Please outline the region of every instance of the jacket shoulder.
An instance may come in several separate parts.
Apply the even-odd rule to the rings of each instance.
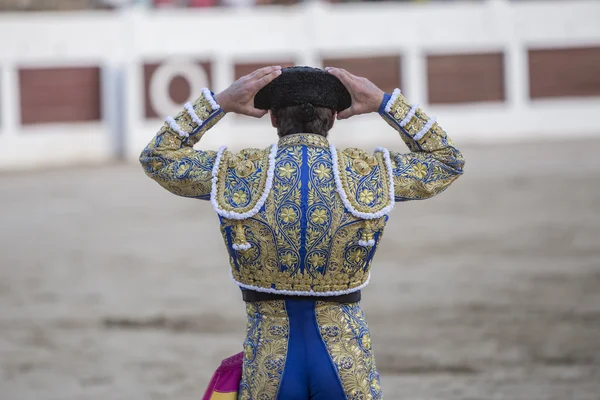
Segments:
[[[252,212],[256,208],[264,193],[269,190],[267,184],[270,167],[271,148],[262,149],[252,148],[242,149],[238,154],[226,150],[222,152],[219,162],[215,167],[214,177],[212,198],[221,210],[240,214]]]
[[[376,218],[386,214],[390,211],[394,204],[393,193],[393,184],[389,154],[387,150],[379,148],[373,154],[369,154],[365,150],[356,148],[347,148],[342,150],[336,150],[333,155],[336,180],[336,184],[346,208],[356,216],[366,219]]]

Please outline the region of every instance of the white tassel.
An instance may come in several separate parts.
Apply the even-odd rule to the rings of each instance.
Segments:
[[[366,213],[356,210],[349,201],[341,183],[337,153],[336,147],[330,144],[330,149],[333,165],[333,172],[337,191],[341,198],[344,205],[349,212],[357,218],[366,219],[373,219],[380,218],[388,214],[393,208],[395,204],[394,189],[393,174],[391,161],[389,151],[384,148],[378,148],[374,150],[377,152],[382,152],[384,157],[385,162],[387,169],[389,183],[390,197],[390,203],[385,207],[379,211],[374,213]]]
[[[212,172],[211,203],[216,213],[225,218],[239,220],[250,218],[258,213],[264,204],[271,190],[273,181],[275,166],[275,158],[278,149],[276,144],[272,144],[269,156],[269,163],[264,191],[254,207],[250,210],[244,213],[239,213],[232,211],[227,211],[220,208],[217,201],[218,172],[223,152],[227,149],[225,146],[221,147],[218,152]]]
[[[169,116],[169,117],[166,118],[166,122],[168,123],[172,130],[173,130],[180,136],[185,138],[189,137],[189,134],[181,129],[181,128],[173,118]]]
[[[211,105],[212,111],[216,111],[216,110],[220,109],[220,107],[216,101],[214,99],[209,89],[208,88],[204,88],[203,87],[202,92],[205,98],[209,103]]]
[[[340,291],[314,292],[316,291],[304,291],[282,290],[270,288],[265,288],[257,286],[244,284],[240,282],[235,279],[230,268],[230,276],[233,282],[237,285],[242,288],[265,293],[270,293],[287,295],[306,296],[313,296],[317,297],[334,296],[342,295],[352,293],[360,290],[367,286],[370,280],[370,272],[367,277],[366,281],[362,284],[354,288]]]
[[[373,247],[375,244],[375,240],[373,239],[371,239],[367,241],[365,241],[361,239],[361,240],[358,241],[358,244],[363,247]]]
[[[433,126],[436,122],[436,118],[431,118],[423,128],[423,129],[413,136],[413,140],[417,141],[421,139]]]
[[[400,89],[396,88],[393,92],[390,98],[390,99],[386,105],[385,110],[385,112],[389,113],[391,110],[392,105],[394,104],[401,93]]]
[[[188,103],[185,103],[184,107],[194,122],[195,123],[199,126],[200,126],[204,123],[203,122],[198,116],[194,109],[192,104],[190,102],[186,102]]]
[[[233,244],[232,247],[235,250],[239,251],[243,251],[247,250],[251,248],[251,244],[247,242],[246,243],[240,244]]]

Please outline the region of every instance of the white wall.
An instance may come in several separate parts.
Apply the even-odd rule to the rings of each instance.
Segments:
[[[418,4],[371,3],[334,5],[315,3],[289,8],[170,10],[155,12],[129,10],[117,13],[13,14],[0,15],[0,168],[109,160],[115,153],[121,133],[125,134],[123,143],[127,157],[135,158],[161,125],[161,120],[147,121],[143,115],[143,62],[168,57],[179,60],[203,54],[213,61],[213,91],[224,89],[233,79],[233,62],[281,59],[288,55],[299,64],[318,66],[321,55],[334,56],[402,54],[404,89],[431,114],[437,117],[456,142],[491,140],[528,140],[579,135],[600,135],[600,98],[540,100],[530,101],[528,95],[527,49],[600,45],[600,2],[589,0],[512,2],[492,0],[485,2]],[[99,65],[103,66],[103,123],[53,124],[20,127],[19,99],[17,67],[46,65]],[[483,51],[504,51],[506,66],[506,103],[428,107],[426,103],[425,54]],[[265,146],[275,139],[274,133],[266,122],[228,116],[203,140],[203,146],[214,147],[224,143],[236,148],[243,146]],[[338,144],[353,143],[368,146],[401,144],[377,116],[363,116],[353,120],[338,122],[331,139]]]

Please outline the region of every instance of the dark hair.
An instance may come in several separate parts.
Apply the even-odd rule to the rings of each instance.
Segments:
[[[322,107],[316,107],[310,104],[304,104],[299,106],[292,106],[275,110],[273,112],[275,117],[275,121],[278,127],[278,135],[281,137],[291,134],[300,133],[312,133],[321,135],[327,138],[328,132],[332,127],[334,120],[334,110]]]

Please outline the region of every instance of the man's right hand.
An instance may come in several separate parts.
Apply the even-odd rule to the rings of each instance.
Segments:
[[[269,66],[257,70],[239,79],[226,89],[215,96],[216,101],[224,112],[230,112],[259,118],[267,114],[268,110],[262,110],[254,108],[254,96],[265,86],[281,74],[281,66]]]
[[[346,119],[352,116],[374,112],[377,112],[384,97],[384,92],[373,83],[365,78],[356,76],[343,69],[328,67],[325,70],[339,79],[351,95],[352,106],[338,113],[337,119]]]

